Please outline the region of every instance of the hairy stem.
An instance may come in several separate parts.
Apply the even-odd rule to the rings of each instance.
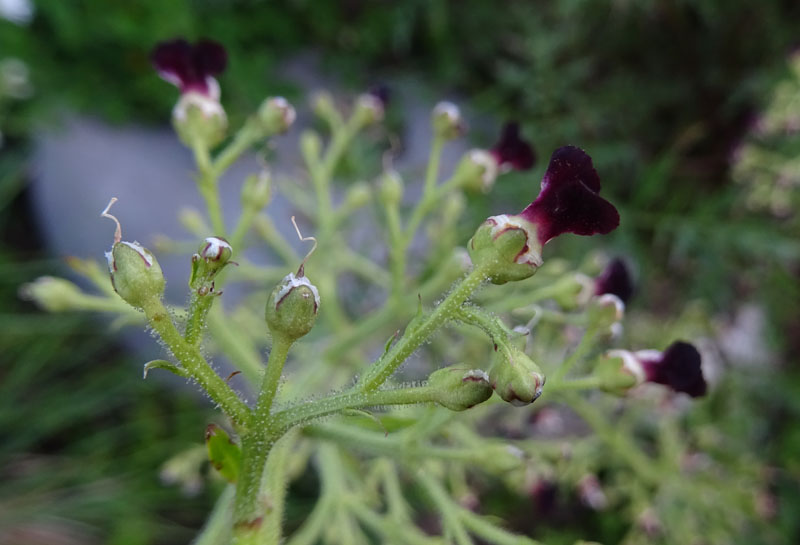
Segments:
[[[377,361],[364,375],[357,385],[364,392],[375,390],[389,378],[394,372],[434,331],[450,320],[454,318],[458,309],[487,278],[486,271],[480,267],[476,267],[450,293],[427,317],[410,332],[405,334],[389,351],[386,355]]]
[[[150,325],[167,345],[174,356],[196,381],[234,422],[238,426],[242,426],[246,428],[249,424],[251,413],[248,408],[228,385],[216,373],[202,355],[197,347],[187,343],[173,323],[167,310],[158,298],[152,298],[145,305],[143,310]]]

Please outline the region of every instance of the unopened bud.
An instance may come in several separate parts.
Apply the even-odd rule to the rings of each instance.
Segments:
[[[533,275],[542,263],[541,248],[535,236],[531,236],[531,230],[536,230],[534,226],[518,216],[491,216],[478,228],[467,246],[474,266],[486,268],[492,283],[498,284],[525,279]]]
[[[344,207],[349,210],[354,210],[362,207],[369,203],[371,196],[370,186],[364,182],[358,182],[349,188],[345,196]]]
[[[161,298],[164,292],[165,280],[161,268],[153,254],[137,242],[120,241],[113,244],[111,251],[105,253],[107,259],[113,288],[119,294],[122,299],[135,308],[142,309],[147,302],[153,298]]]
[[[622,395],[630,389],[646,380],[645,374],[641,365],[630,352],[622,350],[612,350],[599,360],[593,373],[600,378],[600,389],[606,392],[618,395]]]
[[[230,262],[233,250],[229,243],[224,239],[220,237],[207,237],[200,246],[197,253],[192,256],[192,271],[189,284],[194,289],[203,290],[202,296],[213,290],[213,278]]]
[[[384,116],[384,104],[378,97],[370,93],[365,93],[358,96],[356,101],[354,115],[357,120],[359,125],[369,125],[383,120]]]
[[[282,335],[292,341],[300,338],[307,334],[314,326],[319,308],[320,300],[317,288],[304,276],[297,276],[293,273],[289,273],[272,291],[267,302],[265,316],[267,324],[273,335]]]
[[[581,273],[567,273],[557,280],[554,286],[554,293],[553,298],[563,310],[572,310],[578,307],[582,307],[589,303],[593,295],[593,291],[594,287],[592,279]]]
[[[172,119],[173,125],[180,140],[189,147],[200,141],[208,149],[212,148],[221,142],[226,135],[228,123],[226,114],[217,97],[195,92],[187,92],[182,95],[173,110]]]
[[[489,382],[489,377],[486,372],[479,369],[470,369],[462,365],[459,364],[440,369],[431,374],[428,380],[428,386],[436,391],[435,402],[453,411],[463,411],[487,400],[492,394],[492,388]]]
[[[601,329],[606,329],[610,328],[615,324],[621,321],[624,316],[625,305],[620,298],[612,294],[606,294],[593,298],[589,304],[587,311],[590,324]]]
[[[496,160],[488,151],[480,149],[473,149],[466,154],[461,160],[456,169],[454,177],[460,181],[462,187],[468,190],[476,192],[488,193],[494,184],[498,174],[498,165]]]
[[[300,150],[307,165],[314,165],[319,161],[322,145],[319,135],[314,131],[310,130],[306,130],[301,133],[300,140]]]
[[[242,187],[241,196],[242,207],[259,211],[265,207],[269,202],[271,198],[271,177],[268,171],[264,170],[257,174],[253,174],[247,177]]]
[[[315,114],[332,126],[337,126],[342,124],[342,120],[341,115],[336,108],[334,100],[330,93],[323,91],[319,91],[314,94],[311,100],[312,109]]]
[[[266,136],[286,132],[294,122],[296,118],[296,113],[294,108],[284,97],[272,97],[264,100],[258,110],[257,116],[261,129]]]
[[[543,386],[545,382],[545,377],[538,365],[521,350],[510,344],[497,347],[489,373],[491,384],[503,400],[517,406],[527,405],[533,402],[541,395]]]
[[[462,135],[465,131],[464,125],[459,108],[454,103],[443,101],[436,104],[432,112],[432,124],[434,132],[436,135],[447,140],[452,140]]]
[[[390,170],[383,174],[379,182],[379,198],[386,204],[398,205],[402,202],[404,190],[403,180],[396,171]]]
[[[77,285],[65,279],[49,276],[42,276],[34,281],[21,286],[19,293],[21,298],[32,301],[48,312],[61,312],[79,308],[81,302],[84,297],[83,293]]]

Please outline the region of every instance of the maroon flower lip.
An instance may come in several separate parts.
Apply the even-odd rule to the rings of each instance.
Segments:
[[[659,359],[642,359],[641,363],[648,381],[668,386],[676,392],[683,392],[693,397],[704,396],[708,388],[701,369],[701,357],[699,352],[692,344],[677,340],[664,351]]]
[[[519,124],[515,122],[509,122],[504,125],[499,141],[490,151],[490,152],[501,168],[510,168],[514,170],[528,170],[533,167],[536,161],[536,154],[531,144],[526,141],[521,137]]]
[[[536,225],[539,242],[543,245],[554,237],[567,232],[585,236],[609,233],[619,225],[619,215],[615,207],[598,195],[601,188],[599,176],[593,166],[591,157],[581,149],[573,146],[566,146],[557,149],[552,155],[547,169],[541,183],[541,192],[537,198],[518,215]]]
[[[595,295],[611,294],[615,295],[626,304],[631,297],[634,290],[634,285],[632,276],[627,266],[623,260],[619,258],[614,258],[608,265],[601,274],[595,280]]]
[[[170,41],[162,42],[156,45],[151,54],[152,63],[162,78],[179,87],[181,93],[196,92],[206,95],[211,95],[215,92],[213,88],[213,77],[223,72],[227,64],[227,55],[223,46],[216,42],[209,40],[201,40],[193,45],[182,38]]]

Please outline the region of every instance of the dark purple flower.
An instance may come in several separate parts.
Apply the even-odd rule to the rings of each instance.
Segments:
[[[531,145],[521,137],[519,124],[515,122],[509,122],[504,125],[499,141],[490,151],[501,169],[528,170],[533,167],[536,161],[536,155]]]
[[[573,146],[566,146],[557,149],[553,154],[541,183],[541,191],[537,199],[522,211],[518,216],[536,225],[538,242],[543,245],[554,237],[567,232],[582,235],[607,234],[619,225],[619,214],[613,205],[598,195],[601,187],[599,177],[593,166],[590,156],[581,149]]]
[[[668,386],[676,392],[684,392],[693,397],[703,396],[706,392],[707,386],[701,370],[701,357],[699,352],[692,344],[678,340],[668,347],[658,358],[652,359],[645,357],[640,360],[648,381]]]
[[[614,258],[608,265],[601,274],[595,280],[595,295],[613,294],[617,296],[623,303],[627,303],[633,293],[634,288],[632,276],[628,268],[623,260],[619,258]]]
[[[707,390],[707,385],[702,373],[700,352],[691,344],[680,340],[671,344],[663,353],[656,350],[645,350],[634,352],[623,350],[613,350],[608,353],[609,357],[623,359],[623,370],[636,378],[636,383],[649,382],[665,385],[677,392],[686,393],[692,397],[704,396]]]
[[[218,86],[214,77],[224,71],[227,63],[227,55],[224,48],[216,42],[209,40],[202,40],[193,45],[183,39],[177,39],[172,41],[162,42],[156,45],[151,54],[151,59],[160,76],[167,81],[179,87],[181,93],[195,92],[217,98],[219,94]]]

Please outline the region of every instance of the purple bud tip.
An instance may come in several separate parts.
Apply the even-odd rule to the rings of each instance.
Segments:
[[[677,392],[683,392],[693,397],[699,397],[705,395],[707,387],[701,368],[701,357],[699,352],[692,344],[678,340],[668,347],[659,360],[642,361],[645,372],[649,381],[665,385]]]
[[[611,294],[615,295],[626,304],[634,292],[633,278],[628,268],[623,260],[619,258],[615,258],[609,264],[602,273],[595,281],[595,295]]]
[[[509,122],[504,125],[499,141],[490,151],[501,168],[510,168],[516,170],[528,170],[533,167],[536,161],[536,155],[532,146],[521,137],[519,124],[515,122]]]
[[[151,54],[152,63],[162,78],[179,87],[182,93],[193,91],[208,95],[211,91],[208,79],[224,71],[227,63],[227,55],[225,50],[219,43],[209,40],[202,40],[193,45],[183,39],[177,39],[172,41],[162,42],[156,45]]]
[[[541,183],[541,191],[537,199],[521,212],[521,216],[537,226],[537,236],[542,245],[558,235],[566,232],[582,235],[607,234],[619,226],[619,215],[615,207],[598,195],[601,187],[599,177],[593,166],[591,157],[581,149],[573,146],[564,146],[554,152]]]
[[[391,98],[391,91],[389,87],[385,84],[376,84],[368,89],[368,94],[374,97],[380,101],[384,108],[386,108]]]

